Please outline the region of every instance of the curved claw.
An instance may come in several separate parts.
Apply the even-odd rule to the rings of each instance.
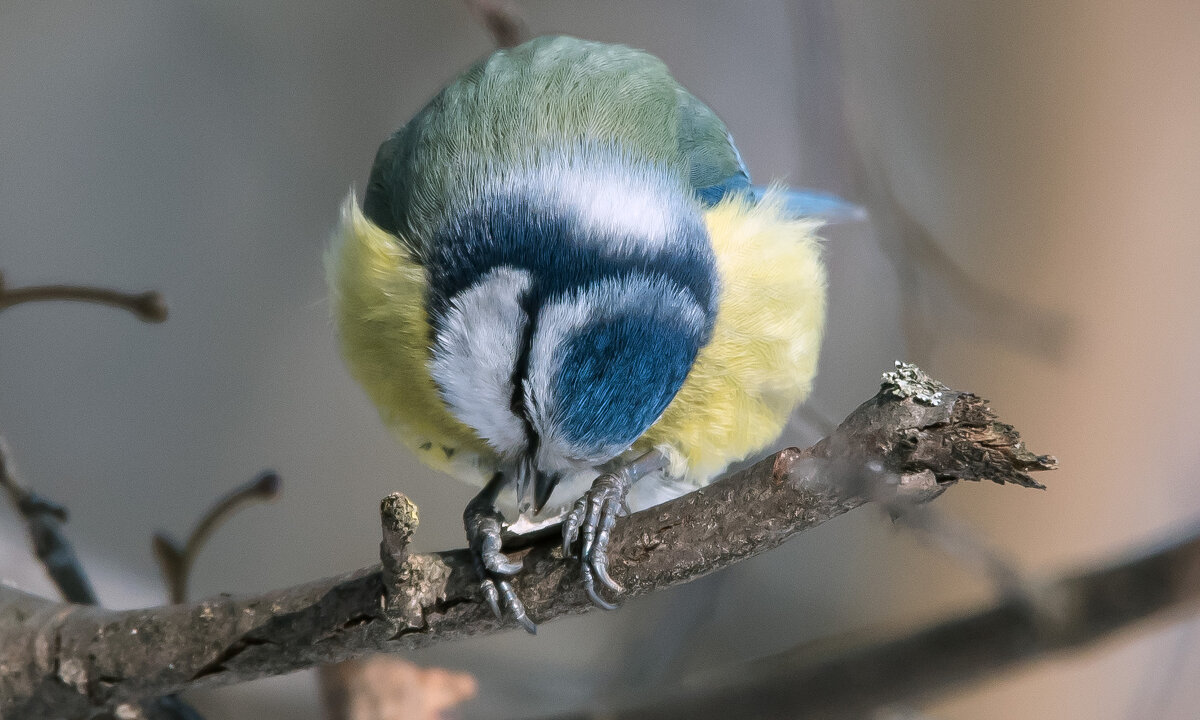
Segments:
[[[597,527],[600,523],[602,514],[606,499],[604,495],[606,491],[590,492],[585,496],[586,508],[586,516],[581,529],[582,541],[580,554],[581,560],[585,561],[591,557],[596,536]]]
[[[612,579],[608,572],[608,559],[607,554],[612,530],[618,517],[626,513],[625,498],[632,480],[621,472],[599,477],[586,495],[579,499],[564,522],[564,554],[569,555],[569,545],[577,536],[582,538],[580,552],[581,574],[585,592],[593,603],[605,609],[615,610],[617,606],[601,598],[596,587],[597,582],[612,592],[621,593],[625,590]]]
[[[507,556],[500,552],[499,550],[489,551],[485,549],[482,555],[482,560],[484,565],[490,572],[507,576],[512,576],[518,573],[523,567],[522,563],[509,560]]]
[[[579,537],[579,529],[582,523],[584,514],[584,503],[582,497],[564,519],[563,524],[563,532],[562,547],[564,559],[571,556],[570,547]]]
[[[522,563],[510,560],[502,551],[501,530],[501,518],[495,509],[477,499],[469,504],[463,515],[474,567],[479,580],[480,590],[489,607],[498,620],[504,621],[506,608],[511,612],[512,616],[527,632],[536,633],[536,626],[528,616],[511,584],[506,578],[518,573],[523,567]]]
[[[607,551],[612,529],[623,508],[620,502],[613,498],[609,498],[604,507],[604,511],[599,530],[589,562],[596,577],[600,583],[615,593],[623,593],[624,589],[609,576],[607,569],[608,560]]]
[[[581,571],[585,591],[590,600],[596,605],[606,610],[616,610],[618,606],[603,599],[596,591],[593,576],[593,572],[588,562],[584,562],[581,567]]]
[[[537,630],[537,626],[527,615],[523,605],[516,594],[510,582],[506,581],[499,581],[499,589],[504,598],[506,603],[513,614],[515,620],[530,634],[536,635]]]

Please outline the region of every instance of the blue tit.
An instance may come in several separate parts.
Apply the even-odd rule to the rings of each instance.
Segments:
[[[395,432],[425,463],[484,487],[463,515],[483,594],[499,617],[502,606],[530,632],[534,627],[508,580],[521,568],[500,551],[504,524],[563,518],[565,543],[582,534],[581,570],[588,594],[605,607],[594,582],[619,590],[606,571],[607,532],[629,501],[637,507],[657,500],[653,492],[626,497],[635,478],[652,473],[677,492],[705,484],[728,465],[772,443],[812,384],[824,324],[826,279],[814,230],[826,219],[854,218],[858,209],[831,196],[754,187],[725,126],[711,110],[676,82],[660,60],[642,51],[567,37],[543,37],[493,54],[467,70],[379,147],[360,210],[353,195],[346,202],[328,259],[335,317],[347,365]]]

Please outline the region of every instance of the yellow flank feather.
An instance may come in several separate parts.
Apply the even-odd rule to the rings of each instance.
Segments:
[[[789,218],[784,214],[782,198],[769,194],[756,205],[739,198],[727,198],[705,214],[721,280],[719,308],[711,342],[702,348],[681,389],[659,419],[633,446],[638,453],[657,446],[671,459],[671,475],[704,484],[729,464],[763,448],[778,437],[794,407],[808,395],[815,373],[825,317],[826,277],[815,232],[819,222]]]
[[[428,369],[430,329],[425,308],[427,282],[424,269],[413,259],[399,240],[370,222],[359,210],[353,194],[345,202],[326,263],[343,353],[353,376],[360,382],[380,411],[383,421],[428,465],[474,483],[483,483],[494,471],[495,457],[485,442],[452,415],[443,402]]]

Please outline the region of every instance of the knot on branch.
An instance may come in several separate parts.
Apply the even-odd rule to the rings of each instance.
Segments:
[[[380,546],[380,556],[384,569],[389,575],[398,576],[402,574],[409,555],[408,546],[419,523],[419,515],[417,505],[400,492],[394,492],[381,500],[380,507],[382,530],[383,537]]]
[[[396,623],[393,637],[426,627],[425,611],[445,599],[445,586],[450,574],[450,568],[434,556],[412,556],[409,551],[409,545],[419,523],[418,507],[402,493],[395,492],[382,499],[380,505],[382,532],[380,554],[386,598],[385,608]]]

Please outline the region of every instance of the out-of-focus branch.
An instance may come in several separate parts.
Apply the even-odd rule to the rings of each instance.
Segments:
[[[36,556],[66,602],[86,605],[97,604],[98,600],[73,548],[61,529],[67,518],[67,512],[64,507],[35,494],[18,481],[13,470],[6,445],[0,437],[0,483],[13,507],[24,520]]]
[[[279,491],[280,479],[274,471],[269,470],[261,472],[257,477],[234,489],[215,503],[202,517],[182,547],[169,536],[162,532],[156,532],[152,539],[152,546],[161,570],[171,603],[181,603],[186,601],[188,583],[192,564],[208,539],[220,524],[246,505],[275,498]]]
[[[0,311],[24,303],[42,301],[75,301],[107,305],[128,311],[145,322],[158,323],[166,321],[168,312],[165,303],[158,292],[130,293],[104,288],[82,286],[62,285],[29,286],[21,288],[9,288],[0,273]]]
[[[517,3],[510,0],[465,0],[468,7],[489,32],[498,48],[509,48],[520,44],[529,38],[529,32],[526,20]]]
[[[119,612],[74,608],[35,600],[15,590],[0,587],[0,663],[9,669],[0,679],[0,714],[9,719],[40,717],[50,712],[67,717],[83,716],[97,708],[186,688],[231,683],[377,652],[403,650],[502,629],[478,593],[478,582],[467,550],[409,555],[400,572],[377,565],[347,575],[247,598],[220,596],[191,604]],[[1013,428],[998,421],[982,399],[968,393],[949,390],[910,367],[905,367],[826,438],[808,450],[787,449],[702,489],[620,520],[612,530],[609,573],[633,595],[644,594],[688,581],[774,547],[796,534],[863,504],[882,493],[861,469],[876,463],[889,471],[891,496],[916,501],[932,499],[957,480],[983,480],[1041,487],[1028,473],[1055,467],[1053,458],[1027,452]],[[593,609],[581,588],[577,562],[563,558],[558,538],[538,538],[513,553],[525,566],[513,582],[535,622]]]
[[[796,123],[808,161],[805,166],[806,182],[838,192],[867,207],[880,248],[896,272],[901,299],[902,325],[910,351],[928,356],[942,339],[986,331],[991,338],[1001,340],[1005,347],[1053,360],[1060,358],[1069,343],[1073,329],[1067,315],[996,288],[960,264],[922,221],[901,202],[895,190],[900,184],[892,177],[861,123],[853,120],[862,113],[853,103],[842,47],[843,30],[836,0],[813,0],[788,4],[797,38],[797,77],[801,79],[796,94]],[[959,332],[946,332],[951,323]]]
[[[1034,586],[1028,596],[1006,598],[970,614],[882,640],[843,639],[804,644],[786,652],[684,684],[648,704],[603,712],[604,720],[690,720],[734,717],[762,720],[840,719],[862,717],[874,707],[925,700],[947,689],[986,679],[1014,665],[1093,644],[1136,622],[1174,610],[1196,611],[1200,604],[1200,527],[1199,523],[1158,549]],[[593,716],[579,715],[570,720],[585,720]]]
[[[424,668],[394,655],[377,655],[367,658],[349,660],[320,668],[320,689],[329,720],[443,720],[446,712],[474,696],[476,692],[476,682],[472,676],[439,668]]]
[[[219,525],[247,504],[274,499],[279,493],[280,479],[274,471],[268,470],[226,494],[209,508],[195,527],[182,548],[169,536],[162,532],[156,532],[152,538],[152,548],[161,570],[169,601],[174,604],[185,603],[192,566],[201,549]],[[144,703],[141,709],[147,720],[203,720],[198,713],[176,694],[169,694]]]

